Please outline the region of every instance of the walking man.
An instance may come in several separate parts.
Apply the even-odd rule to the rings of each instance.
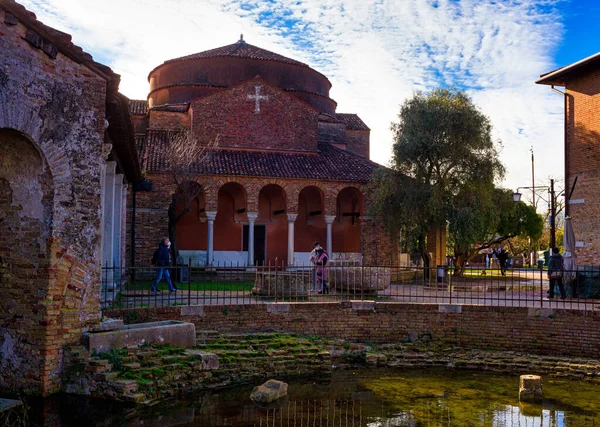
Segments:
[[[548,271],[547,273],[550,284],[549,293],[549,298],[554,298],[555,286],[558,285],[561,294],[561,298],[565,300],[566,296],[565,291],[563,283],[564,267],[564,262],[563,258],[560,254],[558,248],[552,248],[552,255],[549,260],[548,265]]]
[[[503,247],[497,256],[500,266],[501,274],[503,277],[506,273],[508,254],[504,248]]]
[[[156,270],[156,276],[151,289],[151,294],[159,294],[160,290],[157,289],[157,285],[164,275],[166,281],[169,287],[170,292],[174,292],[178,290],[172,283],[168,267],[170,266],[170,241],[166,236],[161,242],[153,257],[154,264],[158,267]]]

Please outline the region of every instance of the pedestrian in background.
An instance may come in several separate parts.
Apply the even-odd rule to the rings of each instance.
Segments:
[[[157,288],[158,284],[164,276],[169,288],[170,292],[175,292],[178,290],[172,283],[168,267],[171,265],[170,248],[171,243],[167,237],[163,238],[153,256],[152,263],[158,267],[156,270],[156,276],[151,289],[151,294],[158,294],[161,292]]]

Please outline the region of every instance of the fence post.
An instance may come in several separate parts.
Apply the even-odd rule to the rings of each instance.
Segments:
[[[192,305],[191,304],[191,293],[192,273],[192,267],[191,258],[192,257],[188,258],[188,306]]]

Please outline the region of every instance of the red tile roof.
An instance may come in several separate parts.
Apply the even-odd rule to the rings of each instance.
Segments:
[[[129,108],[130,114],[135,115],[146,115],[148,109],[147,102],[146,100],[136,100],[130,99],[129,102]]]
[[[351,114],[337,113],[336,115],[338,119],[345,123],[348,130],[364,130],[369,131],[370,129],[360,118],[357,114]]]
[[[283,56],[278,54],[249,44],[242,40],[241,40],[233,44],[186,56],[165,61],[164,64],[180,61],[187,60],[221,57],[233,57],[282,62],[285,63],[304,67],[308,67],[308,65],[303,63]]]
[[[194,165],[189,172],[205,175],[228,175],[312,179],[359,182],[364,183],[369,182],[374,171],[381,166],[358,155],[337,148],[327,143],[319,144],[317,152],[309,153],[292,153],[269,151],[257,151],[235,150],[220,148],[211,149],[211,153],[204,162]],[[169,144],[169,133],[164,131],[157,131],[149,130],[147,136],[138,138],[140,160],[142,164],[143,169],[150,173],[156,173],[167,172],[167,148]]]

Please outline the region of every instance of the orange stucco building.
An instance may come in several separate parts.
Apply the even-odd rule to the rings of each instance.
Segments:
[[[231,263],[242,266],[275,262],[286,265],[307,263],[313,242],[317,240],[336,258],[360,259],[366,264],[397,263],[396,246],[367,215],[368,203],[367,186],[378,165],[369,160],[369,129],[357,115],[336,113],[337,103],[328,96],[331,84],[325,76],[305,64],[248,44],[242,39],[231,45],[164,62],[149,73],[150,91],[147,100],[130,101],[130,109],[136,130],[141,164],[153,186],[152,191],[137,191],[135,195],[135,244],[129,247],[132,263],[147,264],[160,238],[167,235],[167,211],[176,187],[169,166],[169,147],[174,130],[186,129],[193,139],[207,145],[218,139],[218,146],[209,148],[202,160],[190,165],[189,173],[202,189],[191,209],[177,225],[177,244],[181,256],[196,265]],[[133,208],[128,211],[130,224],[133,216]]]

